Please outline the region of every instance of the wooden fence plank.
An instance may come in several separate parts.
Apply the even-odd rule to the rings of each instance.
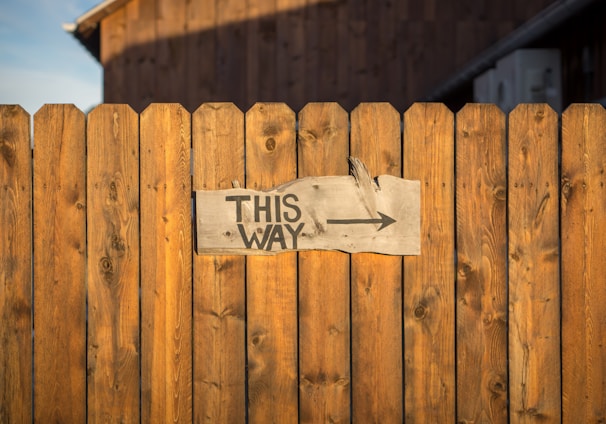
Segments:
[[[226,256],[194,255],[194,358],[201,358],[194,361],[194,423],[243,423],[246,418],[246,373],[245,308],[245,256]],[[234,179],[244,184],[244,114],[231,103],[212,103],[203,105],[193,114],[193,190],[231,189]]]
[[[368,254],[355,254],[351,256],[352,340],[352,414],[354,422],[381,423],[401,422],[403,410],[402,381],[402,257]],[[400,118],[398,113],[389,103],[366,103],[358,106],[351,114],[351,155],[361,160],[367,167],[371,175],[387,174],[401,177],[402,168]]]
[[[191,422],[192,418],[192,223],[190,160],[191,126],[190,114],[179,104],[151,104],[140,116],[141,251],[141,348],[142,422]]]
[[[88,115],[87,144],[87,227],[88,253],[87,257],[88,303],[88,418],[91,422],[111,421],[138,422],[140,417],[139,344],[139,174],[138,116],[126,105],[104,104],[96,108]]]
[[[480,422],[503,423],[508,422],[507,359],[507,282],[506,277],[507,251],[506,208],[506,156],[505,115],[494,105],[470,105],[465,106],[457,115],[456,146],[456,180],[457,254],[458,258],[457,287],[457,417],[457,422]]]
[[[508,184],[509,266],[509,293],[510,417],[517,422],[559,422],[561,409],[560,391],[560,322],[558,192],[558,117],[548,106],[541,104],[519,105],[509,116],[509,180]]]
[[[251,256],[247,257],[247,301],[248,323],[247,327],[249,417],[252,423],[289,423],[298,421],[297,324],[297,253],[284,253],[273,257]],[[258,103],[246,113],[246,164],[247,188],[262,190],[296,179],[295,114],[284,104]]]
[[[606,243],[606,208],[604,188],[604,172],[606,165],[606,112],[601,105],[572,105],[562,115],[562,287],[562,359],[563,423],[606,422],[606,351],[604,343],[606,339],[606,264],[604,260],[604,247]]]
[[[31,278],[32,228],[32,173],[30,139],[30,117],[20,106],[0,105],[0,227],[2,234],[0,238],[0,398],[0,422],[27,422],[32,420],[32,322],[31,318],[32,306]]]
[[[34,121],[35,152],[34,171],[34,323],[36,334],[34,341],[34,386],[35,422],[84,422],[86,418],[86,240],[86,186],[85,115],[73,105],[46,105],[36,113]]]
[[[404,115],[404,178],[421,181],[421,255],[404,257],[404,331],[405,419],[410,422],[455,422],[455,403],[454,290],[455,274],[454,257],[455,253],[454,192],[454,125],[452,113],[442,104],[427,104],[419,103],[413,105]]]
[[[311,251],[299,253],[299,327],[300,423],[316,423],[323,422],[342,423],[350,421],[350,289],[349,255],[341,252],[322,252]],[[298,150],[298,177],[348,174],[347,158],[349,154],[348,114],[336,103],[317,104],[307,104],[299,115]]]

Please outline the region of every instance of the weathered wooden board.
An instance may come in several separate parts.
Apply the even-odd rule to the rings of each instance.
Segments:
[[[246,283],[247,377],[248,421],[254,423],[276,423],[293,424],[298,422],[298,390],[297,283],[298,276],[297,256],[294,252],[271,256],[250,256],[246,258]],[[296,177],[296,146],[295,115],[287,105],[275,103],[257,103],[246,114],[246,182],[248,187],[261,190],[284,183]]]
[[[402,294],[402,258],[398,256],[379,255],[371,253],[351,254],[351,356],[352,394],[351,421],[355,423],[403,423],[403,400],[402,367],[403,351]],[[385,174],[397,177],[402,177],[401,116],[389,103],[363,103],[351,112],[351,129],[350,154],[364,161],[373,175]]]
[[[21,107],[12,105],[0,105],[0,299],[0,422],[30,422],[32,418],[32,344],[31,340],[32,319],[31,267],[32,237],[32,188],[31,184],[32,166],[29,131],[30,125],[30,116]]]
[[[193,342],[194,358],[204,358],[193,362],[194,374],[193,378],[194,422],[240,423],[246,421],[246,343],[245,256],[227,256],[193,255],[194,271],[193,293],[194,315],[194,337]],[[204,104],[192,116],[193,168],[193,189],[220,189],[230,187],[233,179],[244,180],[244,114],[231,103]]]
[[[189,422],[192,416],[192,258],[190,150],[190,114],[178,104],[151,104],[140,116],[140,156],[141,284],[141,422]]]
[[[571,105],[562,116],[562,167],[561,230],[562,256],[561,265],[562,279],[562,423],[569,424],[580,422],[603,423],[606,416],[606,351],[604,343],[606,339],[606,262],[604,258],[604,247],[606,243],[606,212],[604,171],[606,167],[606,111],[600,104],[588,105]]]
[[[561,415],[560,333],[560,295],[558,197],[558,119],[554,111],[544,104],[518,105],[509,115],[508,226],[509,230],[509,345],[510,417],[520,423],[543,422],[559,422]]]
[[[477,422],[506,423],[508,419],[507,330],[507,284],[506,173],[505,152],[506,148],[505,125],[505,115],[494,105],[478,105],[468,104],[457,114],[456,153],[456,216],[458,269],[456,286],[457,290],[456,326],[457,330],[457,422]]]
[[[282,251],[311,250],[339,250],[347,252],[370,252],[397,255],[418,255],[420,251],[419,225],[420,185],[418,181],[410,181],[384,174],[372,180],[363,164],[356,159],[352,159],[353,176],[305,177],[266,191],[238,189],[196,192],[198,244],[198,253],[214,253],[266,254]]]
[[[307,251],[299,253],[298,272],[299,344],[299,415],[301,423],[343,423],[351,421],[350,312],[350,255],[337,251]],[[334,157],[347,157],[349,152],[348,114],[336,103],[313,103],[306,106],[299,114],[298,149],[298,177],[325,175],[347,175],[349,171],[346,161],[335,161]]]
[[[87,288],[88,300],[87,413],[89,422],[138,422],[140,418],[140,357],[139,294],[140,284],[139,179],[139,139],[138,116],[129,106],[105,104],[97,107],[88,115],[87,136]]]
[[[438,423],[455,422],[456,394],[455,365],[455,264],[454,179],[454,118],[451,112],[441,104],[414,104],[404,115],[404,177],[422,180],[422,255],[404,257],[403,297],[404,301],[404,352],[405,422],[425,422]]]
[[[35,114],[34,126],[36,159],[34,163],[34,227],[36,236],[34,240],[34,326],[36,330],[34,341],[34,402],[35,422],[86,422],[86,194],[85,115],[73,105],[46,105]]]

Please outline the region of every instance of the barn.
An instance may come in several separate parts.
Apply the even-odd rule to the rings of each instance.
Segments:
[[[286,101],[295,111],[312,101],[336,101],[348,111],[361,102],[387,101],[401,111],[416,101],[441,101],[455,111],[474,97],[474,80],[517,49],[557,49],[562,60],[557,82],[548,81],[539,90],[558,90],[556,110],[570,103],[603,101],[606,94],[606,30],[603,24],[606,4],[593,0],[518,0],[511,2],[433,0],[429,1],[310,0],[200,1],[172,0],[106,0],[66,27],[102,65],[104,70],[104,101],[128,103],[138,112],[152,102],[179,102],[191,111],[205,101],[231,101],[244,111],[257,101]],[[514,79],[529,92],[544,83],[542,69],[517,69],[518,74],[533,73],[535,81],[525,82],[524,76],[508,75],[500,79]],[[547,100],[532,94],[514,97],[512,103]],[[480,101],[502,103],[498,93],[474,99]],[[508,82],[500,85],[513,93],[516,89]],[[491,91],[497,92],[498,80]]]

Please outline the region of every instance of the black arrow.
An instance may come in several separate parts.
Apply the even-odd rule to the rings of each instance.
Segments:
[[[379,231],[388,226],[396,222],[394,219],[380,212],[376,212],[382,217],[380,218],[358,219],[328,219],[326,224],[382,224],[377,231]]]

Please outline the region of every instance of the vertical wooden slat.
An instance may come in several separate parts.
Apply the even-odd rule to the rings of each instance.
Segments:
[[[601,105],[572,105],[562,115],[562,336],[562,364],[563,423],[592,422],[602,422],[606,420],[606,310],[606,263],[604,259],[604,248],[606,244],[606,224],[605,181],[604,174],[606,167],[606,112]]]
[[[454,337],[455,325],[454,312],[455,256],[454,189],[454,129],[453,114],[442,104],[417,103],[404,114],[404,178],[421,181],[421,255],[404,257],[404,305],[405,419],[410,422],[455,422],[455,356]]]
[[[2,234],[0,238],[0,405],[0,422],[27,422],[32,420],[32,291],[31,287],[32,281],[31,271],[32,261],[32,173],[30,139],[30,117],[20,106],[8,105],[0,105],[0,227]]]
[[[34,390],[35,420],[39,422],[84,422],[86,418],[86,284],[85,280],[86,250],[86,192],[85,115],[73,105],[46,105],[36,113],[34,121],[35,152],[34,173],[34,326],[36,330],[34,341]]]
[[[320,6],[315,1],[309,1],[305,8],[304,22],[305,34],[305,44],[303,73],[305,92],[305,101],[318,101],[318,84],[319,86],[318,76],[320,67],[319,63],[320,49],[319,45],[320,41],[319,37],[320,31],[319,10]]]
[[[519,105],[509,116],[509,170],[508,193],[509,257],[509,299],[510,411],[511,419],[521,423],[532,422],[559,422],[561,408],[560,391],[560,322],[558,192],[558,117],[548,106],[541,104]]]
[[[254,423],[292,423],[298,421],[297,324],[297,253],[289,252],[270,257],[250,255],[247,259],[247,302],[248,322],[247,326],[249,419]],[[258,190],[270,188],[296,178],[295,114],[285,105],[257,103],[246,113],[246,188]],[[264,229],[264,222],[259,226]]]
[[[121,8],[109,15],[101,21],[100,40],[100,60],[103,67],[103,76],[104,82],[103,99],[106,103],[123,101],[125,92],[128,93],[127,84],[127,77],[125,64],[126,58],[124,52],[128,44],[126,32],[127,22],[126,8]]]
[[[88,116],[87,141],[87,232],[88,247],[87,264],[88,298],[88,419],[92,422],[110,421],[137,422],[140,416],[139,347],[139,172],[138,115],[126,105],[105,105],[97,106]]]
[[[241,423],[246,421],[246,374],[245,309],[245,256],[224,256],[194,255],[194,423]],[[194,114],[192,130],[193,142],[193,190],[211,190],[232,188],[232,181],[236,180],[244,185],[244,114],[231,103],[203,104]]]
[[[156,74],[154,102],[179,102],[186,98],[189,88],[185,83],[185,70],[187,53],[185,49],[186,45],[186,28],[185,24],[186,8],[186,0],[173,0],[169,1],[155,1],[156,19]],[[151,6],[148,1],[147,7]]]
[[[300,423],[350,422],[350,288],[349,255],[339,252],[312,252],[299,253],[299,325]],[[349,154],[348,114],[336,103],[307,105],[299,114],[298,153],[298,176],[348,175],[347,158]]]
[[[368,71],[367,66],[367,59],[366,36],[367,32],[366,13],[366,5],[369,0],[360,0],[348,4],[349,43],[348,54],[349,65],[350,64],[348,77],[349,81],[349,93],[347,105],[351,108],[355,107],[359,102],[363,100],[367,92],[365,81],[365,77]]]
[[[305,96],[305,46],[306,42],[304,21],[306,14],[306,0],[276,0],[277,13],[280,15],[277,21],[278,38],[277,53],[277,101],[288,101],[290,107],[299,110],[304,106]]]
[[[247,13],[249,4],[240,0],[222,0],[217,2],[216,47],[216,73],[217,95],[214,100],[222,101],[229,100],[242,108],[252,104],[257,98],[256,92],[252,95],[246,91],[251,77],[251,69],[257,66],[257,58],[253,62],[246,56],[251,47],[251,43],[256,43],[255,34],[247,35],[248,27]],[[207,67],[207,62],[203,65]]]
[[[215,1],[204,2],[196,1],[186,2],[186,28],[187,32],[186,45],[186,82],[187,90],[184,104],[190,111],[194,111],[204,102],[215,100],[217,85],[216,61],[217,21],[217,9]]]
[[[263,101],[275,101],[277,92],[276,88],[277,68],[277,19],[276,0],[249,0],[249,12],[250,12],[248,25],[253,28],[254,35],[257,39],[256,45],[257,49],[252,55],[248,57],[248,61],[256,61],[258,71],[256,83],[258,90],[258,97],[252,101],[258,100]]]
[[[156,97],[156,72],[155,68],[156,42],[156,9],[155,4],[145,0],[132,0],[125,4],[126,42],[130,47],[121,53],[127,56],[126,63],[124,67],[125,77],[128,81],[121,101],[128,101],[129,105],[139,113]]]
[[[458,259],[457,286],[457,422],[479,422],[506,423],[508,419],[507,359],[507,283],[506,176],[506,156],[505,115],[494,105],[468,104],[457,114],[456,147],[456,179],[457,255]]]
[[[351,255],[352,341],[352,417],[355,422],[376,423],[401,422],[403,410],[402,383],[402,258],[362,253]],[[372,177],[383,174],[401,176],[402,166],[400,120],[400,114],[388,103],[368,103],[359,105],[351,114],[351,155],[361,160],[367,167]]]
[[[312,77],[317,78],[317,92],[314,100],[319,101],[329,101],[337,99],[337,65],[339,58],[339,51],[337,43],[337,16],[339,5],[338,3],[324,2],[318,2],[318,13],[317,17],[319,24],[317,36],[319,40],[318,65],[316,72]]]
[[[190,165],[191,123],[190,114],[179,104],[151,104],[140,116],[141,252],[141,346],[142,422],[192,422],[192,255],[191,188]]]

